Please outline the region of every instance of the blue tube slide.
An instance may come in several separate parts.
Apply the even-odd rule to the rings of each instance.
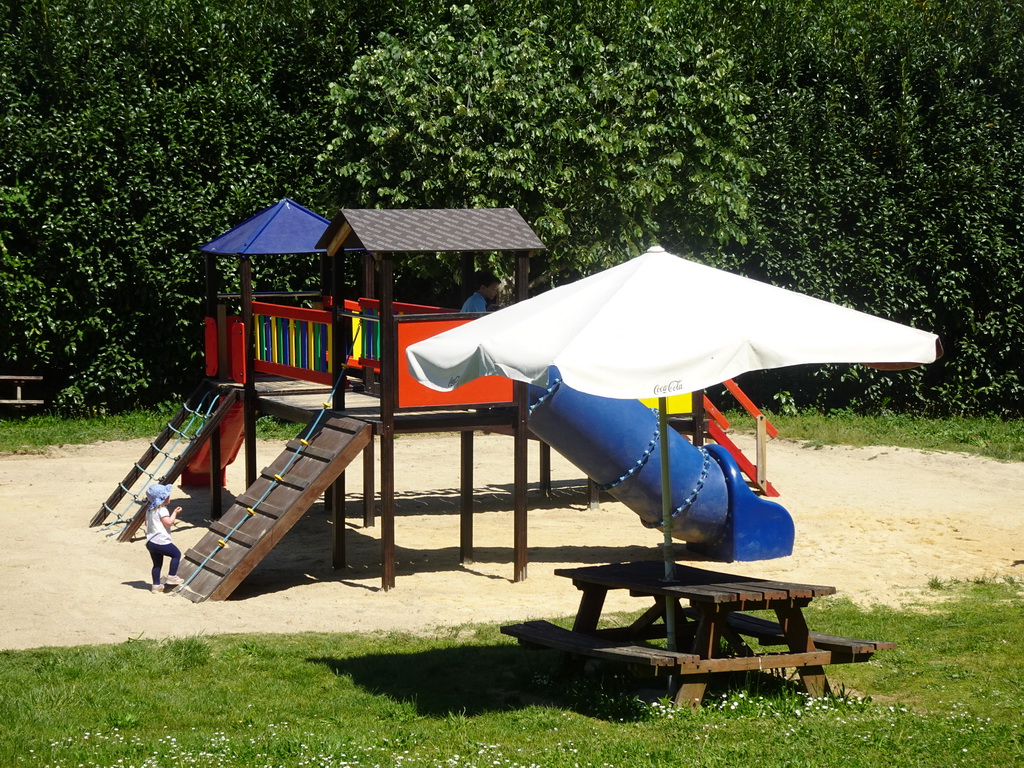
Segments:
[[[558,380],[553,369],[551,376],[553,384],[546,389],[531,386],[530,430],[612,495],[638,514],[645,526],[656,528],[662,527],[661,456],[657,414],[637,400],[607,399],[574,390]],[[687,548],[716,560],[727,562],[780,558],[793,554],[794,524],[786,508],[758,496],[751,491],[732,456],[718,444],[699,449],[670,428],[668,432],[673,519],[672,536],[687,543]]]

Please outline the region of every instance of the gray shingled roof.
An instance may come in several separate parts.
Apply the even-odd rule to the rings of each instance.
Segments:
[[[452,252],[542,250],[547,248],[515,208],[497,209],[341,209],[335,216],[316,246],[336,253],[337,245],[332,249],[331,244],[349,227],[340,247],[347,249],[365,249],[372,252]]]

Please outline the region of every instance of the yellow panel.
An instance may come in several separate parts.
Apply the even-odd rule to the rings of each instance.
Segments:
[[[692,413],[692,397],[691,393],[670,396],[667,400],[667,412],[670,414]],[[658,398],[640,399],[640,402],[649,407],[654,409],[658,409]]]

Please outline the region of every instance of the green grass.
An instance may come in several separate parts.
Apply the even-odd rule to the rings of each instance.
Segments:
[[[119,441],[146,437],[152,438],[160,432],[175,412],[170,408],[151,411],[138,411],[113,416],[105,415],[86,418],[66,419],[50,415],[35,415],[22,418],[11,418],[0,420],[0,453],[24,453],[39,452],[50,446],[93,443],[99,441]]]
[[[912,416],[861,416],[844,412],[825,414],[807,411],[782,415],[768,414],[769,420],[777,427],[784,438],[808,441],[813,444],[863,446],[876,445],[895,446],[925,450],[961,452],[1010,461],[1024,461],[1024,420],[1005,421],[994,417],[932,419]],[[41,415],[18,418],[0,419],[0,453],[26,453],[43,451],[50,446],[155,437],[174,414],[177,406],[170,404],[161,409],[110,416],[70,419]],[[298,426],[263,415],[257,421],[257,434],[261,439],[286,440],[295,436]],[[752,431],[754,422],[744,413],[729,412],[727,416],[738,431]]]
[[[895,446],[922,450],[959,452],[983,456],[1005,461],[1024,461],[1024,420],[1004,420],[994,417],[956,417],[936,419],[906,415],[864,416],[846,412],[821,413],[810,411],[780,415],[766,413],[769,421],[777,427],[781,437],[821,445],[874,446]],[[748,432],[753,430],[753,422],[746,413],[728,412],[727,417],[735,429]]]
[[[790,681],[768,675],[739,676],[712,688],[701,712],[682,711],[633,697],[633,680],[617,675],[555,676],[554,653],[524,651],[490,627],[462,627],[425,638],[392,633],[186,637],[158,642],[142,639],[109,646],[0,652],[0,766],[128,767],[188,766],[379,766],[477,768],[758,765],[767,768],[799,766],[964,766],[1024,764],[1020,714],[1024,709],[1024,604],[1020,584],[1012,580],[959,582],[932,576],[929,603],[904,609],[861,609],[842,599],[819,600],[807,611],[813,627],[840,634],[898,641],[899,649],[879,653],[871,663],[829,668],[836,696],[811,702]],[[771,418],[784,436],[823,444],[884,445],[967,452],[1024,461],[1021,423],[984,419],[935,420],[802,413]],[[37,451],[53,445],[154,436],[171,414],[141,413],[70,421],[41,416],[0,422],[0,451]],[[261,419],[261,435],[291,437],[295,427]]]
[[[0,766],[377,766],[486,768],[642,766],[933,766],[1019,765],[1024,758],[1020,713],[1024,707],[1024,633],[1018,631],[1024,602],[1015,581],[934,582],[936,601],[906,610],[860,609],[844,600],[824,600],[807,611],[813,625],[831,632],[897,640],[899,649],[879,653],[871,663],[829,668],[837,696],[807,701],[790,681],[766,674],[737,677],[713,689],[703,710],[692,712],[640,701],[629,693],[621,677],[586,676],[562,679],[554,674],[556,653],[524,650],[488,626],[451,629],[426,638],[393,633],[186,637],[157,642],[143,639],[110,646],[0,651]],[[851,691],[868,691],[874,698],[860,698]]]
[[[150,440],[161,432],[180,407],[176,404],[169,404],[159,409],[130,412],[118,415],[101,415],[92,417],[67,419],[49,415],[34,415],[21,418],[0,419],[0,453],[39,453],[52,446],[89,444],[101,441],[116,441],[146,438]],[[262,439],[285,440],[293,438],[299,431],[300,425],[283,422],[267,415],[257,419],[257,436]]]

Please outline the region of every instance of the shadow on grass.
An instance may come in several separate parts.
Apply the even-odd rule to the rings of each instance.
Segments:
[[[470,716],[490,712],[508,711],[538,704],[549,704],[530,680],[550,670],[555,654],[544,654],[544,659],[515,645],[466,645],[409,653],[385,653],[346,658],[309,658],[307,662],[325,666],[336,675],[350,678],[355,685],[371,695],[385,697],[410,707],[416,716],[442,717],[454,714]]]
[[[514,645],[467,645],[411,653],[377,654],[346,658],[309,658],[307,662],[325,666],[336,675],[346,677],[366,693],[396,702],[395,718],[472,716],[493,712],[507,712],[537,706],[569,709],[587,716],[615,722],[643,720],[653,716],[650,703],[672,698],[667,677],[630,675],[624,666],[612,663],[590,663],[569,673],[563,670],[561,652],[530,650]],[[703,706],[713,709],[732,695],[764,697],[782,703],[782,707],[801,709],[804,701],[797,680],[780,674],[756,671],[716,674],[709,683]]]

